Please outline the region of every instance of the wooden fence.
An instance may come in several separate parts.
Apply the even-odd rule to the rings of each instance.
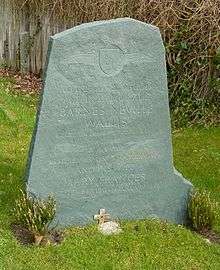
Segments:
[[[0,66],[5,66],[20,70],[23,72],[32,72],[38,74],[43,70],[46,57],[49,37],[72,26],[71,23],[58,25],[57,23],[51,22],[49,13],[41,16],[37,16],[31,13],[29,9],[26,6],[19,10],[13,6],[13,1],[7,0],[0,0]]]

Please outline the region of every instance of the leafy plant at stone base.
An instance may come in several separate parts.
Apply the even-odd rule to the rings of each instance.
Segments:
[[[188,205],[188,214],[192,229],[205,236],[208,237],[212,234],[212,238],[216,238],[219,242],[220,241],[220,237],[216,235],[215,234],[213,230],[214,226],[216,223],[218,211],[218,203],[211,199],[210,194],[210,193],[206,191],[195,190],[191,193]]]
[[[34,237],[34,241],[36,245],[45,244],[49,244],[51,241],[50,237],[51,233],[54,229],[50,229],[49,227],[53,220],[55,216],[56,212],[56,204],[55,200],[52,196],[48,196],[47,200],[41,199],[34,197],[29,197],[25,192],[21,191],[20,197],[16,200],[15,205],[16,205],[13,211],[15,219],[16,224],[21,225],[31,233],[32,233]]]

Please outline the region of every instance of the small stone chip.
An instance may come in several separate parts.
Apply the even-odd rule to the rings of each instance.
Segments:
[[[122,230],[120,227],[120,225],[116,222],[112,221],[108,221],[108,222],[103,223],[99,225],[99,230],[102,234],[107,235],[115,234],[119,234]]]
[[[204,241],[208,244],[209,244],[210,246],[211,242],[209,239],[205,238],[204,237]]]

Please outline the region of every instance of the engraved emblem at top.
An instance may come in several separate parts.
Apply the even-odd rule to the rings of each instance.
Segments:
[[[57,67],[62,74],[69,80],[73,80],[70,70],[74,69],[78,70],[82,67],[92,68],[91,70],[95,69],[100,75],[109,77],[114,76],[120,73],[126,65],[134,64],[137,65],[141,63],[146,62],[151,64],[156,61],[151,53],[147,52],[143,54],[138,52],[130,53],[125,50],[121,49],[118,45],[111,44],[111,48],[102,48],[96,51],[92,51],[87,53],[81,53],[75,54],[68,58],[61,58],[58,60]]]
[[[123,68],[125,61],[125,55],[121,49],[119,48],[116,48],[112,49],[100,49],[99,54],[99,66],[101,70],[105,75],[109,76],[113,76],[119,73]]]

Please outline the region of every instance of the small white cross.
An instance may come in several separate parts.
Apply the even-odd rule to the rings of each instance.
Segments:
[[[102,224],[106,222],[110,221],[110,214],[107,214],[106,210],[105,209],[101,209],[100,208],[99,213],[100,214],[94,215],[94,220],[98,220],[98,224]]]

